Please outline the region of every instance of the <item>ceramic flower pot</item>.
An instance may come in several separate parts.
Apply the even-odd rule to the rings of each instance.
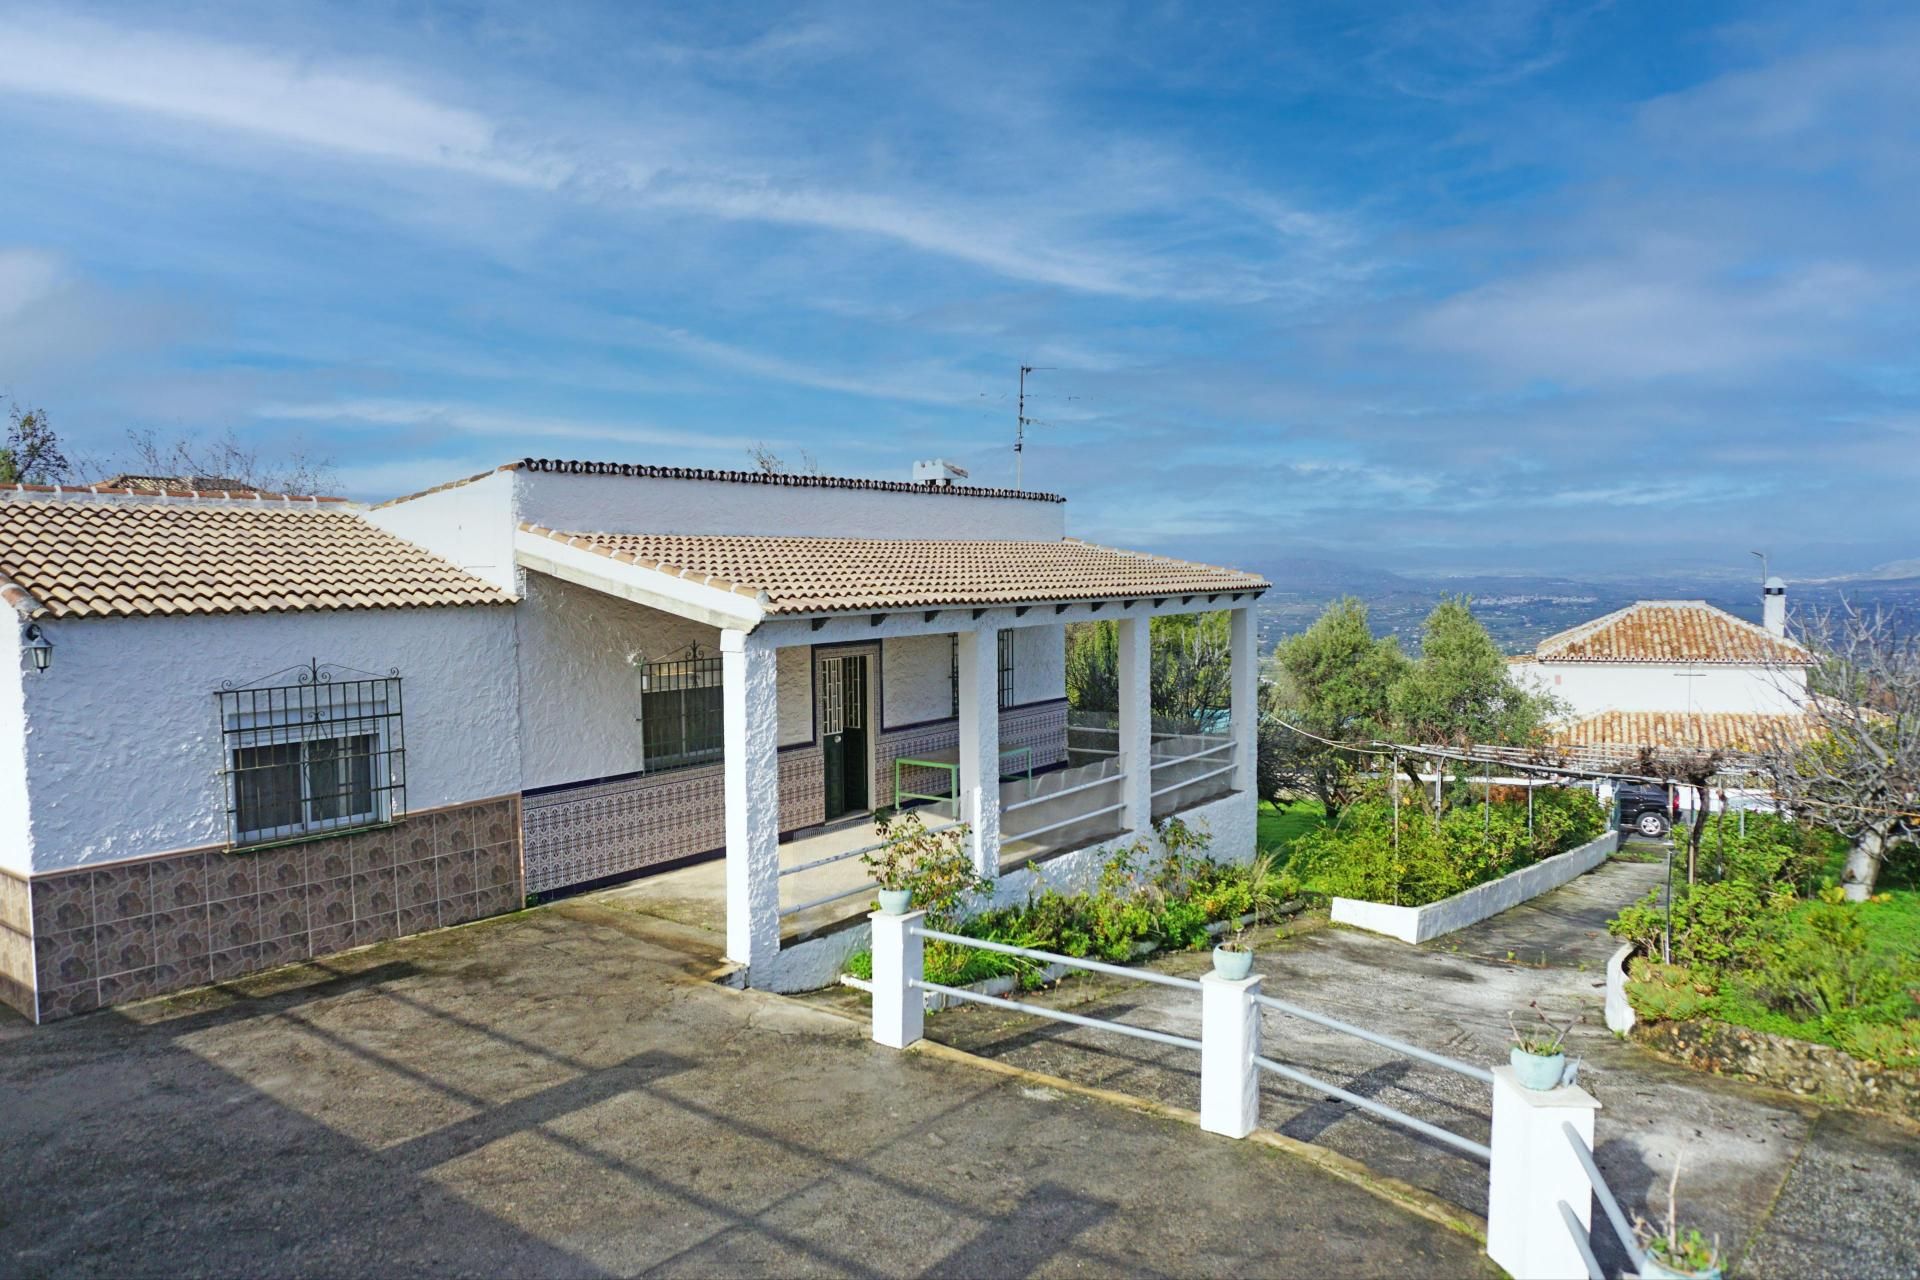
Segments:
[[[1510,1051],[1510,1063],[1520,1084],[1527,1089],[1543,1091],[1550,1090],[1558,1086],[1564,1074],[1565,1054],[1540,1055],[1527,1052],[1516,1045]]]
[[[1212,954],[1214,972],[1229,980],[1241,980],[1249,976],[1254,955],[1251,950],[1234,950],[1221,946],[1216,946]]]
[[[907,913],[911,904],[911,889],[886,889],[882,888],[877,892],[881,913],[899,915]]]

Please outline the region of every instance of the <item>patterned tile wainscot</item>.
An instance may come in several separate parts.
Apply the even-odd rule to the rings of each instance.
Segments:
[[[517,909],[523,901],[519,799],[508,797],[408,815],[390,827],[254,851],[192,850],[106,866],[54,873],[22,882],[0,872],[0,1000],[43,1022],[139,998],[223,980],[353,947]]]

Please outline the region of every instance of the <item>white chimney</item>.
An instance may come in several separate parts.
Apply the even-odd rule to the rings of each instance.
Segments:
[[[944,459],[914,461],[912,474],[914,483],[947,487],[968,478],[968,472],[958,465]]]
[[[1763,588],[1763,625],[1768,632],[1775,636],[1784,638],[1786,634],[1786,597],[1787,585],[1783,579],[1777,576],[1766,578]]]

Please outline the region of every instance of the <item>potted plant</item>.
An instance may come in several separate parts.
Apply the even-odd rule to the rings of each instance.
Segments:
[[[884,814],[876,819],[876,830],[883,840],[880,847],[860,855],[878,886],[879,909],[885,914],[904,914],[911,908],[917,889],[924,901],[921,906],[934,913],[950,911],[963,895],[981,886],[964,849],[968,827],[962,823],[929,832],[916,812],[903,815]]]
[[[883,913],[893,915],[905,914],[911,907],[913,878],[918,854],[916,837],[925,830],[915,815],[907,815],[911,822],[902,819],[897,828],[889,815],[876,819],[876,828],[883,842],[879,848],[861,855],[861,861],[869,870],[878,885],[879,910]]]
[[[1237,928],[1215,947],[1212,954],[1214,972],[1223,978],[1236,981],[1247,978],[1250,974],[1253,958],[1253,949],[1246,940],[1244,928]]]
[[[1636,1218],[1635,1233],[1646,1260],[1640,1274],[1643,1280],[1720,1280],[1722,1271],[1717,1235],[1711,1242],[1696,1228],[1680,1229],[1677,1217],[1676,1196],[1681,1160],[1676,1154],[1675,1166],[1669,1181],[1667,1213],[1664,1227],[1657,1227],[1644,1219]]]
[[[1553,1089],[1561,1083],[1565,1073],[1564,1040],[1579,1018],[1563,1026],[1556,1026],[1536,1004],[1530,1004],[1543,1026],[1537,1030],[1523,1031],[1513,1022],[1513,1015],[1509,1013],[1509,1024],[1512,1031],[1513,1046],[1510,1052],[1510,1063],[1520,1084],[1525,1088],[1544,1091]]]

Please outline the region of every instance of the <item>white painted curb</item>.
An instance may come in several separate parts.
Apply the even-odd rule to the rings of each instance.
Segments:
[[[1331,920],[1417,944],[1478,922],[1559,887],[1603,863],[1619,845],[1621,832],[1611,829],[1597,839],[1439,901],[1419,907],[1403,907],[1334,896],[1331,903]]]
[[[1627,975],[1625,967],[1634,950],[1631,944],[1622,944],[1610,958],[1607,965],[1605,991],[1605,1023],[1610,1030],[1620,1034],[1628,1033],[1636,1023],[1636,1015],[1627,997],[1626,990]]]

